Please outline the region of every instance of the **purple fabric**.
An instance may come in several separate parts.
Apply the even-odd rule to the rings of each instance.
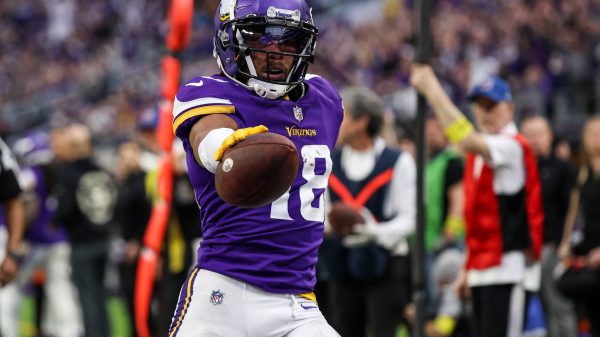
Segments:
[[[176,308],[169,330],[169,336],[176,337],[179,330],[182,322],[191,302],[192,297],[193,293],[193,285],[200,269],[196,268],[189,274],[180,291],[179,296],[178,302]]]
[[[304,167],[302,153],[319,146],[324,146],[332,152],[343,116],[341,101],[338,92],[322,77],[313,77],[305,81],[309,88],[305,96],[296,102],[282,99],[278,100],[265,99],[222,76],[194,78],[191,82],[203,80],[204,86],[182,86],[177,95],[178,101],[189,101],[201,98],[218,98],[230,100],[236,108],[236,113],[229,115],[237,122],[239,129],[262,124],[268,127],[270,131],[290,138],[298,150],[300,156],[298,174],[291,187],[287,208],[291,221],[271,218],[271,205],[252,209],[240,209],[227,204],[217,196],[214,184],[214,175],[196,163],[188,138],[190,129],[198,117],[192,117],[179,126],[175,133],[182,139],[186,151],[189,174],[201,212],[203,231],[203,241],[199,249],[198,267],[217,272],[253,285],[264,290],[277,293],[300,293],[312,291],[315,283],[315,267],[317,259],[317,251],[323,236],[323,218],[318,221],[305,220],[305,214],[320,206],[321,200],[303,200],[305,209],[301,210],[300,190],[312,187],[315,197],[321,197],[323,191],[315,191],[319,186],[313,185],[314,181],[325,178],[322,182],[326,185],[327,180],[325,166],[327,161],[331,165],[330,157],[319,160],[320,153],[308,159],[315,159],[310,166]],[[290,128],[312,130],[300,136],[287,132]],[[302,109],[302,117],[299,122],[293,110],[298,107]],[[311,178],[310,183],[303,176]],[[312,194],[304,193],[305,198]]]
[[[66,232],[62,226],[53,223],[54,211],[56,206],[52,204],[52,200],[49,196],[41,168],[36,166],[34,166],[29,168],[35,176],[35,191],[39,206],[38,213],[27,229],[26,236],[27,240],[32,243],[43,244],[48,244],[67,241],[67,236]]]

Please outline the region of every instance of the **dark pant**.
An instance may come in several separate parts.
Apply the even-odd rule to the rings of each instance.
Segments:
[[[104,286],[104,278],[108,255],[108,244],[104,242],[72,245],[72,252],[71,256],[72,264],[72,275],[74,283],[78,290],[83,316],[85,335],[87,337],[109,337],[109,322],[107,316],[106,298],[107,298]]]
[[[591,332],[593,337],[600,337],[600,302],[598,298],[598,292],[594,293],[588,300],[584,301],[584,305],[586,316],[589,321],[591,325]]]
[[[330,300],[331,324],[342,337],[367,337],[366,329],[368,325],[371,331],[369,335],[373,337],[394,337],[398,326],[402,323],[404,309],[410,298],[410,268],[409,257],[392,257],[389,261],[388,271],[381,280],[372,282],[346,281],[330,281]]]
[[[504,284],[500,285],[494,285],[471,287],[472,298],[474,337],[506,337],[509,330],[512,331],[519,331],[521,337],[526,319],[527,300],[528,296],[521,286],[513,284]]]

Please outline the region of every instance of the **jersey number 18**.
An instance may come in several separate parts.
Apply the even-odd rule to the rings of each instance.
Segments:
[[[303,218],[308,221],[324,221],[325,212],[324,207],[324,191],[327,187],[328,183],[328,178],[331,172],[332,166],[329,148],[325,145],[306,145],[301,148],[301,154],[303,163],[302,176],[307,182],[299,188],[300,206],[300,213]],[[290,216],[288,207],[290,192],[289,190],[271,204],[271,208],[270,217],[274,219],[293,220]],[[324,160],[325,165],[325,169],[317,169],[317,160]]]

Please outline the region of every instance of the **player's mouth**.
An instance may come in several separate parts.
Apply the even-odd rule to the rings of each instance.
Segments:
[[[261,77],[268,79],[268,80],[281,81],[285,80],[287,73],[283,68],[277,67],[272,67],[264,70],[260,73]]]

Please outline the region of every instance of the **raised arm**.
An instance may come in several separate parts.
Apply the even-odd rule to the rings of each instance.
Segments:
[[[489,148],[482,135],[474,130],[473,126],[450,99],[443,89],[439,81],[430,66],[421,64],[413,65],[411,76],[411,83],[419,93],[421,93],[427,100],[440,121],[449,140],[467,152],[473,152],[482,155],[486,161],[491,161],[491,156]]]

